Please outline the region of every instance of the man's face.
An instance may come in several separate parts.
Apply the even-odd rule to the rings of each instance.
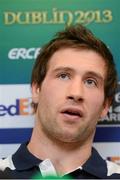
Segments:
[[[99,119],[106,115],[109,107],[107,103],[104,102],[104,83],[106,74],[106,70],[105,63],[103,59],[100,55],[95,52],[91,50],[77,50],[71,48],[67,49],[58,50],[51,58],[48,65],[48,70],[45,78],[40,88],[33,84],[33,102],[34,100],[34,96],[36,97],[36,101],[38,104],[38,108],[36,114],[37,120],[39,123],[39,127],[45,136],[51,137],[60,141],[65,142],[79,142],[84,141],[88,139],[92,140],[95,131],[96,125]]]

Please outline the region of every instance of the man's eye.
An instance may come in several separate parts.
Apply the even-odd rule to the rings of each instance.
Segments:
[[[97,82],[95,80],[91,79],[87,79],[85,82],[86,85],[89,86],[93,86],[91,87],[96,86],[97,86]]]
[[[67,80],[70,79],[68,74],[64,73],[60,74],[59,73],[58,77],[63,80]]]

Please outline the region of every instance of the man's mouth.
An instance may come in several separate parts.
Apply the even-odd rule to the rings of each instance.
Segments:
[[[74,108],[67,108],[65,109],[61,112],[65,115],[67,115],[73,117],[78,117],[76,118],[80,117],[79,118],[83,117],[83,113],[78,109]]]

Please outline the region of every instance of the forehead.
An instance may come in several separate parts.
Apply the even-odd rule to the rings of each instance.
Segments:
[[[88,50],[84,49],[78,50],[70,48],[67,49],[63,49],[59,50],[53,54],[54,55],[50,58],[48,66],[48,71],[51,71],[60,67],[68,67],[78,72],[83,72],[92,70],[94,73],[94,71],[100,73],[104,78],[106,74],[106,66],[105,61],[102,56],[99,55],[99,54],[92,50]]]

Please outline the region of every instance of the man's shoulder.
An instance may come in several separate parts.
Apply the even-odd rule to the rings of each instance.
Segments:
[[[107,168],[107,176],[110,176],[114,174],[119,174],[120,176],[120,165],[117,164],[111,161],[106,160]]]
[[[15,168],[15,167],[12,160],[12,156],[8,156],[7,158],[1,159],[0,160],[0,170],[4,171],[6,168],[10,168],[12,170],[16,169]]]
[[[87,170],[86,171],[92,174],[101,179],[120,179],[120,165],[117,164],[111,161],[109,161],[103,158],[95,148],[92,148],[92,152],[91,156],[88,161],[87,161],[83,167],[85,167],[83,168]]]
[[[12,154],[7,157],[1,158],[0,161],[0,170],[5,171],[6,169],[6,168],[11,170],[11,171],[16,169],[15,164],[14,166],[13,160],[13,158],[15,162],[15,157],[14,159],[15,153],[19,158],[20,154],[19,156],[19,150],[20,148],[25,149],[21,147],[24,145],[21,144],[17,150]]]

